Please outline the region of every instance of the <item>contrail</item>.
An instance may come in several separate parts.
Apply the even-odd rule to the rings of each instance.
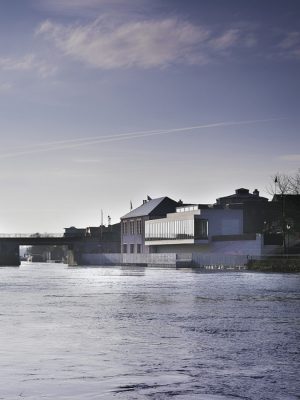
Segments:
[[[233,121],[214,123],[177,128],[143,131],[137,131],[113,135],[98,136],[94,136],[86,138],[81,138],[57,141],[38,144],[33,145],[26,149],[16,152],[0,154],[0,159],[9,158],[25,155],[52,151],[57,150],[69,149],[74,148],[109,142],[134,139],[151,136],[173,133],[186,132],[201,129],[220,127],[244,125],[282,120],[287,118],[271,118],[267,119],[248,120],[240,121]]]

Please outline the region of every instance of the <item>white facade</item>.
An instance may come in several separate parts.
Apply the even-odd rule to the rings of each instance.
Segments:
[[[194,205],[194,206],[183,207],[177,208],[176,213],[167,214],[166,218],[163,218],[145,222],[145,243],[153,253],[175,253],[179,254],[184,253],[241,255],[261,255],[263,252],[263,242],[261,234],[243,234],[243,209],[203,207]]]
[[[201,209],[195,206],[181,207],[177,208],[176,212],[167,214],[166,218],[157,219],[145,222],[145,244],[158,246],[163,245],[206,244],[210,242],[213,236],[220,235],[239,235],[243,234],[243,211],[239,209],[223,209],[209,208]]]

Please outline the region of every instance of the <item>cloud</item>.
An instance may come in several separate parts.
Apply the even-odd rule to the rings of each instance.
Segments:
[[[292,31],[294,32],[290,32],[286,33],[284,38],[279,42],[278,46],[281,50],[281,55],[287,57],[291,58],[300,59],[300,32],[296,31]]]
[[[122,6],[127,7],[131,5],[134,6],[143,4],[143,0],[131,0],[129,1],[123,0],[64,0],[34,0],[33,6],[41,7],[41,8],[56,12],[69,14],[70,13],[75,13],[79,12],[82,17],[82,13],[86,13],[88,14],[93,11],[101,9],[104,6],[118,6],[118,7]]]
[[[185,63],[189,64],[206,62],[207,57],[201,53],[200,48],[205,42],[209,35],[208,31],[185,21],[180,21],[175,18],[171,18],[160,20],[146,20],[135,22],[130,22],[117,25],[101,18],[90,24],[65,27],[47,20],[39,26],[37,33],[44,35],[48,40],[53,40],[56,46],[66,55],[96,68],[107,69],[138,67],[145,68],[166,67],[174,63]]]
[[[296,154],[290,154],[282,155],[279,157],[281,160],[294,162],[294,161],[296,162],[300,162],[300,154],[294,153]]]
[[[56,70],[55,66],[50,64],[44,60],[40,59],[34,54],[28,54],[21,57],[0,57],[0,69],[6,71],[22,71],[26,72],[31,71],[36,71],[40,77],[45,78],[54,74]]]
[[[0,159],[4,159],[14,157],[18,157],[24,155],[35,154],[66,149],[79,148],[85,146],[89,146],[103,143],[114,142],[144,138],[145,137],[158,136],[167,134],[186,133],[198,130],[202,130],[221,127],[232,126],[240,126],[252,124],[271,122],[286,119],[287,118],[274,118],[251,120],[220,122],[200,125],[176,128],[145,131],[137,131],[114,135],[98,136],[86,138],[80,138],[40,144],[41,145],[26,146],[19,150],[11,153],[0,153]]]
[[[284,39],[279,43],[279,47],[283,48],[284,49],[290,49],[300,44],[300,32],[291,32],[287,33]]]
[[[1,94],[5,93],[4,94],[8,93],[12,90],[13,86],[10,82],[3,82],[1,83],[0,81],[0,94],[3,93]]]
[[[220,36],[215,38],[210,41],[211,45],[216,49],[225,50],[231,47],[237,43],[240,37],[240,30],[236,29],[229,29]]]
[[[80,159],[75,159],[74,161],[75,163],[86,164],[96,164],[103,163],[103,159],[86,158],[82,158]]]

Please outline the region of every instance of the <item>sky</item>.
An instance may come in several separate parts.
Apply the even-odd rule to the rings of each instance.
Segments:
[[[0,232],[4,233],[59,232],[70,226],[83,227],[100,225],[102,209],[105,225],[110,214],[113,224],[129,211],[130,201],[137,208],[145,198],[166,196],[189,203],[214,203],[216,198],[232,194],[236,188],[258,189],[263,196],[270,197],[266,190],[276,172],[292,174],[300,168],[300,2],[296,0],[83,0],[0,0]]]

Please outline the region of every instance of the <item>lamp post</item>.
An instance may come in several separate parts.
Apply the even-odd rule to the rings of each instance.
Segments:
[[[286,225],[287,235],[287,254],[289,254],[289,232],[291,227],[292,226],[288,224]]]

